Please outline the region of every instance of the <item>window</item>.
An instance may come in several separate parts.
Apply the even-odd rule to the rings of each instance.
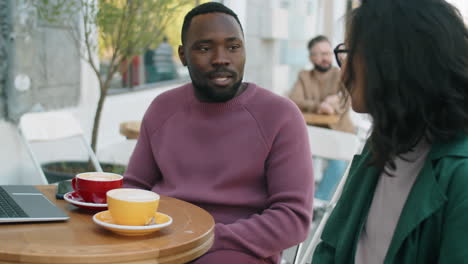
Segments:
[[[3,103],[6,107],[7,119],[18,120],[23,113],[35,110],[57,109],[77,105],[80,94],[81,65],[80,58],[75,49],[72,41],[67,32],[68,28],[50,24],[38,19],[36,9],[30,2],[23,1],[2,1],[0,4],[0,12],[6,12],[9,21],[11,32],[2,32],[2,37],[7,39],[7,47],[2,46],[2,50],[6,56],[7,65],[3,64],[5,69],[1,69],[3,79],[0,84],[0,93],[3,97]],[[4,19],[5,15],[0,13],[0,19]],[[1,21],[4,26],[5,21]]]
[[[176,58],[173,46],[167,40],[164,40],[158,45],[154,47],[151,46],[144,50],[141,55],[135,56],[129,61],[123,64],[114,75],[111,84],[109,92],[127,91],[133,89],[140,89],[148,86],[153,87],[156,85],[183,79],[188,78],[188,72],[186,72],[186,68]],[[101,62],[100,69],[103,74],[107,74],[109,66],[109,59],[105,57],[101,56],[100,60]]]
[[[5,118],[6,110],[6,104],[5,100],[6,96],[6,86],[8,78],[8,56],[9,52],[8,51],[9,47],[8,42],[11,29],[9,1],[1,1],[0,4],[0,119]]]
[[[185,82],[189,81],[189,76],[188,69],[182,65],[178,57],[177,50],[180,44],[180,38],[182,25],[185,14],[197,4],[201,4],[210,1],[206,0],[199,0],[185,5],[171,11],[163,10],[157,11],[160,18],[169,18],[172,22],[166,25],[163,30],[160,30],[157,23],[152,22],[151,27],[159,34],[154,34],[150,29],[150,33],[153,37],[145,47],[138,48],[138,54],[124,62],[118,67],[113,75],[108,92],[110,94],[135,91],[150,88],[156,88],[169,85],[168,84]],[[100,66],[101,74],[106,77],[110,70],[113,50],[111,46],[108,46],[109,52],[100,52]],[[106,45],[101,45],[101,50],[106,50]],[[141,34],[147,36],[147,30]],[[151,14],[151,10],[146,13]],[[139,22],[144,22],[141,18]],[[225,1],[216,1],[219,2],[227,2]]]

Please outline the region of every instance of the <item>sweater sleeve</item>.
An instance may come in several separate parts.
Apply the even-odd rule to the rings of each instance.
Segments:
[[[262,212],[254,215],[247,219],[242,219],[230,224],[215,224],[215,246],[210,251],[225,249],[248,252],[260,258],[267,258],[303,241],[308,236],[312,213],[313,189],[314,185],[310,151],[307,133],[304,120],[296,107],[293,113],[289,112],[288,120],[281,127],[273,138],[270,153],[265,164],[265,176],[267,180],[268,201],[269,207]]]
[[[141,126],[140,130],[140,134],[138,138],[137,143],[130,159],[127,169],[124,174],[124,187],[144,189],[150,190],[161,177],[161,174],[158,166],[155,161],[151,146],[150,136],[147,129],[146,119],[144,119]]]
[[[305,87],[304,86],[304,82],[301,77],[302,73],[302,71],[298,76],[297,80],[289,96],[289,97],[302,111],[311,112],[315,112],[320,102],[317,98],[306,98],[304,90],[307,88]]]

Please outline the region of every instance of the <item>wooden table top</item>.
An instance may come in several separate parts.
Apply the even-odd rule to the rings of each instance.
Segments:
[[[54,202],[71,217],[67,222],[0,224],[0,264],[11,263],[58,263],[62,264],[95,263],[121,263],[144,264],[148,263],[169,264],[186,263],[206,253],[213,243],[214,237],[214,221],[211,215],[203,209],[183,201],[161,195],[160,209],[158,211],[168,214],[173,218],[173,222],[170,226],[149,235],[133,237],[118,235],[102,228],[92,221],[93,212],[78,208],[62,200],[55,200],[55,185],[49,185],[38,187],[50,200]]]
[[[141,121],[128,121],[124,122],[121,122],[119,130],[121,135],[123,135],[127,137],[127,139],[137,139],[140,133]]]
[[[340,119],[340,115],[327,115],[321,114],[309,113],[303,112],[304,119],[308,125],[327,126],[329,126],[338,123]]]

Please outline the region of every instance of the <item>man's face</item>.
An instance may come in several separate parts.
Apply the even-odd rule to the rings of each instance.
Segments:
[[[179,47],[179,56],[183,64],[187,66],[194,86],[196,94],[199,100],[207,102],[224,102],[229,100],[236,96],[242,81],[244,71],[245,59],[244,38],[240,26],[237,22],[234,17],[223,13],[209,13],[193,17],[185,39],[184,45]]]
[[[310,56],[310,60],[313,64],[315,69],[316,69],[321,72],[326,72],[331,69],[332,65],[333,53],[332,48],[330,43],[326,41],[321,41],[317,43],[309,50]]]

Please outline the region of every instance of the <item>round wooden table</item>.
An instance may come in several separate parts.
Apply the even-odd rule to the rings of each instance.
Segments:
[[[141,121],[127,121],[121,123],[120,126],[119,130],[121,135],[123,135],[128,139],[137,139],[140,133]]]
[[[161,196],[159,211],[170,215],[173,219],[172,225],[149,235],[132,237],[119,235],[106,230],[95,224],[92,220],[93,212],[77,208],[67,202],[54,199],[55,185],[38,187],[50,200],[54,202],[71,217],[67,222],[43,223],[0,224],[0,264],[11,263],[58,263],[62,264],[89,263],[121,263],[144,264],[148,263],[169,264],[186,263],[206,253],[212,245],[214,238],[214,221],[210,214],[204,210],[187,202],[165,196]]]

